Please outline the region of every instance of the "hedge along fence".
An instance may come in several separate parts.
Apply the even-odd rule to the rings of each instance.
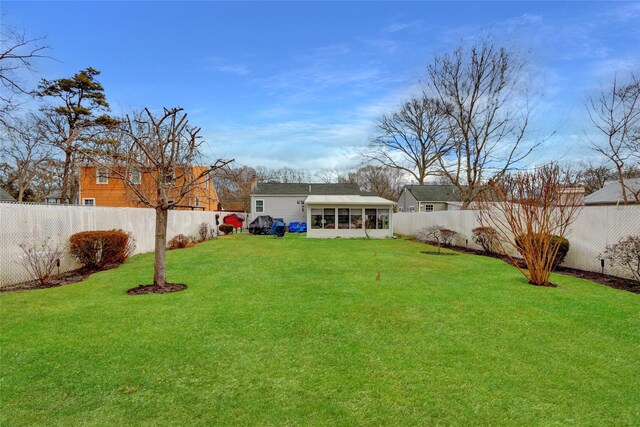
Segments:
[[[60,273],[80,267],[80,265],[68,251],[70,235],[84,231],[94,231],[120,229],[126,232],[130,232],[135,239],[136,247],[135,253],[153,252],[154,248],[155,210],[145,208],[123,208],[25,204],[9,203],[0,203],[0,287],[32,280],[22,263],[24,253],[18,245],[28,243],[41,242],[49,238],[51,243],[63,249],[63,255],[60,261]],[[222,224],[223,217],[234,212],[196,211],[176,210],[169,213],[168,223],[167,240],[178,234],[198,237],[200,224],[205,222],[215,228],[215,215],[220,214],[219,223]]]
[[[612,244],[629,235],[640,235],[640,205],[632,205],[628,206],[585,206],[578,213],[574,222],[570,227],[568,237],[570,248],[564,262],[560,265],[582,270],[597,272],[601,271],[600,256],[608,244]],[[481,250],[480,246],[474,243],[472,230],[480,225],[474,211],[465,211],[454,210],[448,211],[405,213],[400,212],[393,215],[394,231],[398,234],[413,236],[422,228],[437,225],[453,230],[458,233],[454,240],[454,244]],[[605,273],[621,277],[631,278],[631,275],[622,269],[605,263]]]

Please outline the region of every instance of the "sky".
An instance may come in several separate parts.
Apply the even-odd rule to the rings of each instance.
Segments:
[[[182,107],[189,115],[191,123],[200,126],[211,156],[236,159],[239,164],[310,169],[345,168],[359,164],[358,153],[375,134],[376,117],[394,110],[411,95],[420,92],[420,82],[426,79],[426,67],[435,55],[446,53],[489,32],[498,43],[528,55],[537,95],[528,143],[543,142],[530,160],[533,164],[554,160],[569,162],[593,157],[584,140],[591,131],[586,120],[585,101],[617,75],[640,70],[640,2],[172,2],[1,2],[2,24],[24,31],[31,37],[45,36],[52,60],[38,60],[35,72],[22,75],[22,79],[34,88],[40,78],[65,78],[89,66],[101,71],[100,77],[113,113],[122,114],[143,108]]]

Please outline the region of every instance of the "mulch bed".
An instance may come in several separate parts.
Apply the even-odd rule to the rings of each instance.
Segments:
[[[26,290],[41,289],[51,288],[80,282],[92,274],[98,271],[97,270],[84,267],[82,268],[66,272],[56,276],[51,277],[46,285],[41,284],[40,281],[35,280],[7,286],[0,288],[0,292],[10,292]],[[117,267],[116,265],[104,269],[107,269]]]
[[[162,287],[153,284],[149,285],[141,285],[135,288],[129,289],[126,294],[132,295],[155,294],[160,294],[171,293],[181,291],[187,289],[187,286],[183,284],[170,283],[166,283],[166,285]]]
[[[616,277],[600,273],[579,270],[566,267],[557,267],[554,272],[556,273],[585,279],[617,289],[640,294],[640,284],[634,280]],[[477,255],[486,256],[499,259],[511,265],[514,265],[513,261],[505,255],[495,254],[490,254],[483,251],[459,246],[450,246],[448,248],[458,252],[468,253]],[[519,266],[526,269],[526,265],[523,260],[517,260]]]

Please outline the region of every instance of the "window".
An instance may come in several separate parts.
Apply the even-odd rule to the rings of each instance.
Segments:
[[[140,184],[141,182],[141,172],[137,170],[132,170],[130,173],[130,174],[129,178],[132,184]]]
[[[415,206],[409,206],[409,212],[415,212]]]
[[[404,210],[404,208],[403,207],[399,207],[398,210],[398,212],[403,212]]]
[[[171,183],[174,179],[174,173],[175,172],[171,171],[165,174],[165,183]]]
[[[424,204],[425,212],[433,212],[434,210],[434,205],[432,204],[426,204],[425,206]]]
[[[335,211],[337,211],[333,208],[325,208],[324,211],[324,228],[327,229],[334,229],[336,228],[335,219]]]
[[[83,198],[83,205],[86,206],[95,206],[95,198]]]
[[[377,210],[375,209],[365,209],[365,216],[366,222],[365,227],[368,229],[376,229],[377,221]]]
[[[197,197],[195,199],[195,207],[200,207],[200,199],[201,198]]]
[[[359,209],[351,209],[350,212],[350,228],[353,229],[362,229],[362,209],[357,208]]]
[[[342,208],[338,209],[338,228],[341,229],[349,229],[350,219],[350,210],[347,208]]]
[[[378,209],[377,211],[378,223],[378,229],[389,229],[389,209]]]
[[[264,213],[264,200],[256,200],[255,203],[255,212],[258,213]]]
[[[311,209],[311,228],[314,229],[322,229],[323,220],[322,209]]]
[[[97,184],[108,184],[108,171],[105,169],[98,169],[97,172],[96,180]]]

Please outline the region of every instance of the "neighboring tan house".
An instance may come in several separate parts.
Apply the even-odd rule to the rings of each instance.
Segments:
[[[261,215],[268,215],[274,218],[282,218],[285,223],[294,222],[307,222],[307,215],[305,204],[306,198],[311,195],[336,196],[361,195],[371,195],[360,190],[357,184],[346,183],[342,184],[289,183],[258,183],[251,193],[251,212],[250,219],[252,220]]]
[[[90,206],[131,207],[145,207],[123,180],[109,176],[108,170],[85,165],[80,168],[80,181],[79,200],[81,205]],[[221,210],[211,178],[202,181],[201,185],[193,189],[179,204],[175,209],[186,209],[212,211]],[[154,183],[153,177],[146,173],[132,172],[129,179],[142,189],[146,188],[153,189]],[[206,167],[198,166],[193,168],[195,174],[201,173]]]
[[[584,203],[586,206],[603,205],[625,205],[622,195],[621,186],[619,181],[607,181],[604,185],[602,189],[596,191],[584,197]],[[640,191],[640,178],[636,178],[634,179],[625,179],[624,183],[627,188],[626,195],[629,204],[637,204],[636,198],[634,197],[634,193],[638,194]]]
[[[17,200],[7,192],[4,189],[0,188],[0,202],[14,202]]]
[[[398,200],[398,212],[427,212],[453,210],[459,210],[462,204],[462,199],[457,188],[453,185],[406,185],[403,189]]]

